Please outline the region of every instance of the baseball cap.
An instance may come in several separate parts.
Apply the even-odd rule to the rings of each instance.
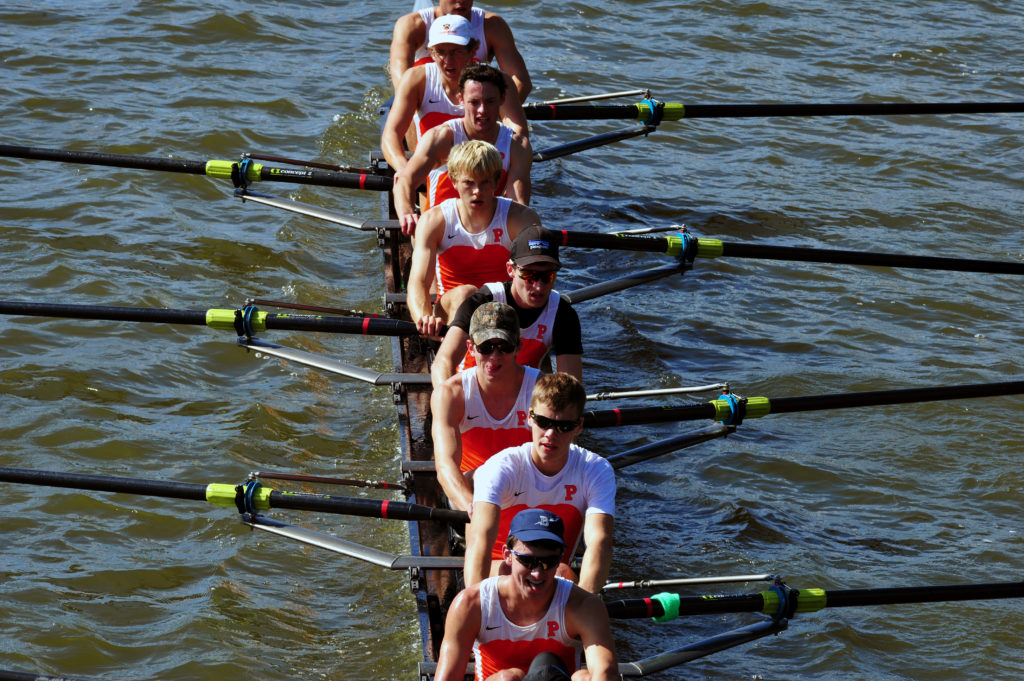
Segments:
[[[520,330],[518,316],[513,308],[507,304],[495,301],[491,301],[480,306],[475,310],[471,318],[469,329],[469,336],[474,344],[481,344],[492,339],[499,339],[504,340],[513,345],[518,343]]]
[[[565,542],[563,538],[564,530],[564,524],[561,518],[553,512],[535,508],[522,510],[514,516],[509,527],[509,535],[513,536],[524,543],[543,540],[552,541],[564,546]]]
[[[513,241],[510,251],[510,259],[518,266],[541,263],[550,263],[560,268],[558,249],[559,238],[553,232],[538,225],[531,225],[521,231]]]
[[[464,46],[469,44],[472,34],[471,24],[466,18],[459,15],[450,14],[434,19],[429,30],[428,48],[440,44],[455,44]]]

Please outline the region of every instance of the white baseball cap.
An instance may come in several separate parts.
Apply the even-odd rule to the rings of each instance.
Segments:
[[[430,27],[427,48],[440,44],[447,44],[468,45],[472,37],[472,29],[471,24],[464,16],[450,14],[434,19]]]

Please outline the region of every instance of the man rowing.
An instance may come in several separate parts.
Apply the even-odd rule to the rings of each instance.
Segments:
[[[508,539],[501,551],[507,574],[486,579],[463,590],[454,600],[448,612],[434,681],[462,681],[471,652],[475,653],[475,681],[489,679],[537,681],[599,681],[619,679],[617,660],[606,609],[600,597],[554,575],[566,543],[561,518],[540,508],[520,511],[511,521]],[[579,669],[581,648],[586,659],[586,669]]]
[[[407,306],[420,332],[428,336],[439,336],[442,327],[466,298],[487,282],[504,280],[508,275],[506,266],[513,240],[527,227],[539,225],[540,218],[532,209],[506,198],[494,195],[501,174],[502,160],[497,149],[484,141],[472,140],[454,147],[448,159],[448,172],[459,195],[427,211],[419,222],[408,282]],[[437,302],[432,302],[430,291],[436,282]]]
[[[562,558],[561,574],[572,575],[567,564],[582,537],[585,546],[578,584],[594,594],[605,585],[611,561],[615,489],[614,471],[607,460],[574,444],[573,439],[582,431],[582,416],[586,398],[582,383],[564,372],[539,376],[535,385],[530,406],[531,442],[499,452],[481,465],[474,475],[473,509],[466,539],[465,584],[470,585],[498,572],[505,564],[502,546],[508,537],[510,520],[523,508],[544,508],[558,515],[565,524],[565,551]]]
[[[431,366],[432,381],[435,387],[459,370],[474,366],[473,353],[467,346],[469,321],[473,313],[480,305],[494,300],[509,304],[517,312],[520,328],[520,348],[516,361],[522,365],[539,368],[546,354],[554,355],[556,369],[582,379],[582,343],[579,317],[568,301],[562,300],[560,294],[553,289],[556,274],[561,267],[557,235],[539,226],[529,226],[522,230],[512,242],[509,259],[505,265],[510,281],[487,283],[463,302],[451,319],[448,330]]]
[[[450,120],[427,131],[420,140],[412,157],[396,178],[393,191],[396,211],[404,234],[414,234],[419,217],[415,213],[417,189],[426,181],[428,206],[433,207],[447,199],[458,196],[446,166],[450,152],[458,145],[471,140],[487,141],[498,150],[501,158],[501,172],[496,193],[528,206],[530,195],[530,170],[532,163],[532,149],[528,139],[501,123],[498,113],[507,87],[502,72],[487,65],[471,64],[464,69],[459,79],[459,89],[465,112],[462,118]]]
[[[390,50],[389,67],[396,92],[404,73],[414,65],[429,62],[427,41],[430,29],[436,19],[446,15],[460,15],[471,23],[473,37],[477,40],[473,57],[486,64],[496,57],[499,69],[511,76],[517,90],[520,101],[524,101],[532,89],[532,85],[525,62],[517,49],[510,27],[500,15],[473,7],[473,0],[439,0],[438,5],[404,15],[395,24]]]
[[[419,138],[429,129],[447,121],[465,115],[459,92],[459,79],[464,68],[469,64],[477,43],[469,21],[460,15],[454,14],[440,17],[430,25],[427,46],[431,58],[427,63],[409,68],[396,84],[395,96],[383,131],[381,143],[385,158],[398,175],[403,171],[407,163],[404,140],[411,150],[415,150]],[[511,80],[505,74],[507,91],[502,112],[517,131],[526,130],[525,116]]]
[[[477,366],[453,376],[436,388],[431,396],[432,432],[436,473],[440,484],[452,508],[469,511],[473,501],[473,472],[492,455],[505,448],[529,441],[531,436],[528,418],[531,396],[539,373],[537,369],[519,366],[514,357],[519,344],[518,316],[510,306],[492,301],[481,306],[473,313],[469,329],[469,337]]]

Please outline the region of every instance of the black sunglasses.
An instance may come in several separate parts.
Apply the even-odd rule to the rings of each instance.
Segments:
[[[474,344],[476,351],[483,355],[490,355],[496,350],[504,354],[510,354],[514,353],[516,349],[514,345],[504,340],[490,340],[480,344]]]
[[[544,556],[539,556],[527,554],[522,554],[510,549],[511,553],[515,556],[517,561],[528,570],[532,572],[538,565],[544,571],[550,570],[558,565],[562,559],[560,554]]]
[[[529,413],[530,418],[535,422],[537,426],[543,430],[547,430],[553,428],[562,433],[568,433],[575,429],[580,423],[580,419],[572,420],[559,420],[553,419],[543,416],[537,414],[531,409]]]

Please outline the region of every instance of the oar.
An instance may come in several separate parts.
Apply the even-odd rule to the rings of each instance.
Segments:
[[[608,603],[607,610],[611,617],[627,619],[652,617],[662,622],[683,615],[699,615],[750,612],[757,612],[777,617],[791,618],[796,613],[814,612],[831,607],[850,607],[898,604],[1017,598],[1024,597],[1024,582],[971,584],[839,590],[826,590],[821,588],[793,589],[783,586],[753,594],[688,596],[668,593],[658,594],[650,598],[620,600]]]
[[[1016,113],[1024,112],[1024,102],[946,102],[912,103],[908,102],[864,103],[714,104],[709,105],[674,103],[664,103],[649,99],[633,104],[605,104],[601,105],[577,104],[528,104],[523,107],[528,120],[597,120],[604,119],[639,120],[654,125],[661,121],[676,121],[684,119],[711,118],[791,117],[934,115],[963,114]]]
[[[764,397],[737,398],[731,395],[707,402],[676,406],[640,407],[584,412],[584,426],[593,428],[648,424],[707,419],[723,422],[730,425],[740,423],[745,418],[757,418],[773,414],[804,412],[833,409],[915,403],[920,402],[1002,396],[1024,393],[1024,381],[990,383],[831,394],[769,399]]]
[[[468,522],[468,514],[462,511],[434,508],[406,502],[343,497],[272,490],[253,483],[238,485],[216,483],[204,484],[71,473],[1,467],[0,482],[6,482],[107,492],[122,493],[206,502],[216,506],[235,507],[241,512],[253,513],[275,508],[401,520],[432,520],[461,523]]]
[[[405,336],[418,334],[415,324],[407,321],[385,318],[332,317],[305,315],[293,315],[263,312],[251,307],[240,310],[223,309],[191,310],[52,303],[40,303],[20,301],[0,301],[0,314],[117,321],[162,323],[205,326],[221,330],[233,330],[240,336],[247,336],[268,330],[284,330],[391,336]]]
[[[727,257],[870,266],[1024,275],[1024,262],[1015,262],[882,253],[863,251],[823,249],[804,247],[777,246],[768,244],[724,242],[716,239],[676,236],[655,236],[624,234],[603,234],[562,230],[562,246],[658,253],[676,257],[716,258]]]
[[[353,173],[311,169],[295,169],[268,166],[245,159],[241,161],[211,160],[204,161],[130,155],[9,145],[0,145],[0,156],[28,159],[181,173],[207,176],[213,178],[232,180],[236,186],[244,186],[251,182],[269,181],[382,191],[390,191],[393,185],[392,177],[364,173]]]

